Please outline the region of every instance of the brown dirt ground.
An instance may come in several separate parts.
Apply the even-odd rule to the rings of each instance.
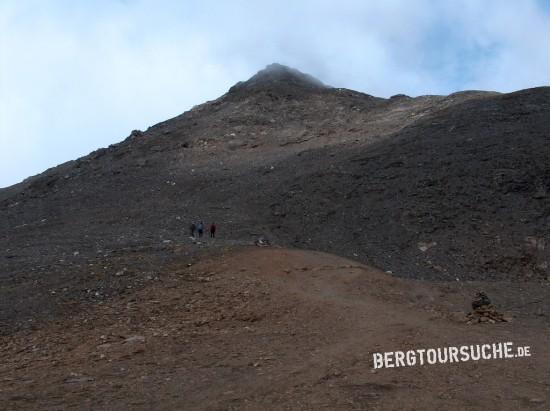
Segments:
[[[62,320],[45,323],[35,328],[0,337],[0,410],[30,409],[53,410],[63,409],[258,410],[315,410],[418,409],[481,410],[548,409],[550,402],[550,362],[548,346],[549,318],[536,310],[536,302],[548,298],[548,287],[532,283],[432,283],[400,279],[361,264],[332,255],[309,251],[248,247],[223,253],[190,266],[174,264],[166,268],[162,277],[134,293],[87,307]],[[371,353],[376,352],[509,341],[531,347],[533,357],[374,370]],[[468,325],[464,320],[475,291],[482,289],[488,293],[497,307],[513,320],[505,323]]]

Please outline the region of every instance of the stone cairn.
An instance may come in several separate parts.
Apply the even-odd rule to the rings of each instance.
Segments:
[[[496,311],[495,307],[492,305],[490,300],[486,293],[482,292],[478,292],[472,302],[472,307],[473,311],[467,314],[467,324],[480,323],[488,323],[507,322],[511,320],[502,314]]]

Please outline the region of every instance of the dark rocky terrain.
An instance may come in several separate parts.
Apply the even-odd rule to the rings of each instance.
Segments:
[[[59,166],[0,191],[0,409],[198,409],[203,410],[546,409],[550,400],[548,352],[550,193],[550,87],[505,94],[475,91],[436,96],[378,98],[351,90],[328,87],[312,77],[280,65],[271,65],[224,95],[144,131],[134,131],[124,141]],[[532,346],[533,358],[373,371],[372,352],[503,341]],[[190,222],[218,223],[218,238],[194,240],[188,235]],[[472,313],[472,300],[482,290],[490,297],[490,312]],[[261,238],[275,247],[263,249],[253,245]]]
[[[133,269],[142,272],[152,271],[167,255],[163,250],[174,244],[190,244],[187,228],[191,220],[217,221],[220,238],[217,245],[250,244],[261,236],[278,245],[327,251],[360,260],[403,277],[447,280],[500,279],[548,281],[550,255],[545,242],[550,232],[550,88],[529,89],[509,94],[470,91],[441,96],[379,98],[354,91],[328,87],[309,76],[283,66],[271,65],[245,82],[238,83],[219,99],[197,106],[182,115],[153,126],[144,132],[134,131],[124,141],[59,166],[0,191],[0,278],[2,290],[0,323],[12,325],[30,316],[56,311],[57,302],[52,302],[51,291],[65,289],[65,299],[116,294],[127,288],[126,276],[117,277],[107,269],[120,254],[149,250],[155,258]],[[196,245],[185,252],[192,256],[202,248]]]

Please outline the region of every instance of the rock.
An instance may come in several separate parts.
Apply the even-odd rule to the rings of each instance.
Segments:
[[[143,132],[139,130],[132,130],[132,131],[129,137],[132,138],[139,137],[143,135]]]
[[[143,342],[147,339],[143,336],[139,335],[135,335],[129,337],[124,340],[125,343],[142,342]]]
[[[404,94],[395,94],[390,97],[391,100],[407,100],[412,98]]]
[[[270,245],[269,240],[265,239],[264,237],[260,237],[255,241],[255,245],[259,247],[265,247]]]
[[[532,197],[535,199],[543,199],[547,198],[547,193],[545,188],[543,187],[539,187],[536,192]]]
[[[105,344],[101,344],[96,347],[99,349],[106,349],[110,347],[111,347],[112,344],[110,343],[103,343]]]
[[[472,308],[475,310],[482,307],[483,306],[487,306],[491,304],[491,302],[486,293],[482,292],[478,292],[475,297],[475,298],[472,302]]]
[[[435,242],[418,242],[418,247],[420,251],[425,252],[429,250],[431,248],[437,245],[437,243]]]
[[[71,372],[68,377],[66,377],[63,381],[66,383],[81,383],[94,381],[94,379],[93,378],[82,374]]]

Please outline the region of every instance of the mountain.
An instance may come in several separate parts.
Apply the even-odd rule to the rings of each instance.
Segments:
[[[9,286],[0,303],[2,323],[14,324],[31,315],[52,315],[63,310],[58,300],[105,298],[127,290],[127,276],[114,274],[124,268],[152,272],[177,246],[190,257],[239,244],[252,244],[261,237],[278,246],[326,251],[361,261],[402,277],[439,280],[548,280],[550,255],[545,242],[550,232],[550,193],[549,144],[550,88],[544,87],[504,94],[478,91],[459,92],[448,96],[395,96],[385,99],[350,90],[330,87],[300,71],[274,64],[232,87],[225,95],[143,131],[135,130],[124,141],[48,170],[0,192],[0,279]],[[215,245],[192,244],[187,230],[190,222],[217,222],[219,237]],[[68,290],[62,297],[47,290]]]
[[[547,399],[550,364],[547,353],[550,303],[547,237],[550,232],[550,87],[503,94],[475,90],[439,96],[379,98],[355,91],[327,86],[310,76],[280,65],[270,65],[247,81],[236,84],[223,96],[143,131],[135,130],[123,141],[48,170],[0,192],[0,409],[183,409],[187,410],[378,409],[540,409]],[[516,358],[484,358],[480,361],[448,361],[444,347],[472,348],[484,344],[511,344]],[[201,221],[218,225],[216,238],[190,238],[189,225]],[[399,364],[397,353],[405,351],[428,363]],[[388,367],[375,368],[374,354],[389,353]],[[439,362],[430,363],[430,350]]]

